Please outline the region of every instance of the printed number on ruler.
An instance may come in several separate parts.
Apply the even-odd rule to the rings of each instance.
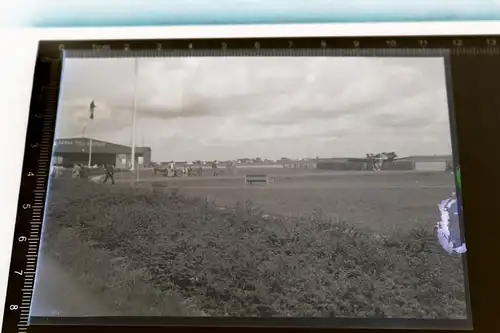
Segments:
[[[25,236],[19,236],[21,237],[17,237],[19,238],[17,239],[19,243],[23,243],[27,242],[27,237]],[[14,274],[21,276],[25,275],[24,274],[24,270],[22,270],[16,271],[15,269]]]
[[[488,38],[487,40],[486,38],[486,44],[489,46],[497,46],[497,40],[492,38]]]

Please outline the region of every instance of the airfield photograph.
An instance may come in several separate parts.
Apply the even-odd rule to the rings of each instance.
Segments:
[[[269,57],[192,57],[188,58],[165,58],[67,59],[64,66],[42,240],[31,316],[44,317],[116,316],[287,317],[461,319],[467,316],[464,272],[460,255],[445,252],[436,238],[436,224],[440,217],[439,203],[455,194],[454,162],[443,58]]]

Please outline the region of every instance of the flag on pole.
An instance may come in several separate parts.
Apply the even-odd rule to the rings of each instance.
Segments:
[[[90,104],[90,112],[89,119],[93,120],[94,118],[94,110],[96,106],[94,100],[92,100]]]

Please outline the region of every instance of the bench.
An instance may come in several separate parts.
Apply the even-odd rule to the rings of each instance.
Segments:
[[[267,175],[263,174],[249,174],[245,175],[245,184],[249,184],[251,185],[254,183],[260,183],[267,184],[269,183],[269,179]]]

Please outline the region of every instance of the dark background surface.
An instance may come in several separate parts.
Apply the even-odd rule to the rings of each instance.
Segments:
[[[326,38],[222,40],[135,41],[41,42],[39,59],[49,56],[56,60],[60,58],[58,44],[65,44],[66,49],[95,50],[94,56],[108,56],[112,53],[124,55],[123,49],[126,43],[133,50],[149,50],[152,54],[160,42],[164,51],[169,47],[189,51],[188,44],[193,43],[193,49],[214,49],[220,56],[223,48],[231,49],[251,48],[250,53],[255,53],[257,41],[259,50],[270,48],[281,48],[280,55],[290,50],[290,40],[295,48],[321,48],[322,44],[333,48],[349,48],[352,55],[368,55],[370,47],[378,49],[377,55],[383,55],[380,49],[388,50],[385,55],[391,55],[389,48],[413,48],[407,52],[408,56],[424,55],[423,44],[428,48],[453,48],[449,62],[449,74],[452,84],[452,107],[455,111],[458,151],[462,173],[462,196],[465,215],[465,233],[469,250],[466,255],[474,332],[484,333],[500,331],[497,315],[498,307],[498,282],[500,278],[494,264],[498,259],[495,243],[498,239],[498,220],[495,210],[500,198],[497,189],[500,179],[497,169],[500,126],[500,52],[492,42],[496,36],[468,37],[451,37]],[[52,103],[47,109],[47,103],[40,100],[40,87],[54,79],[54,73],[50,76],[47,68],[50,64],[39,61],[37,65],[24,165],[24,171],[30,170],[36,162],[36,156],[28,150],[30,142],[39,135],[40,127],[33,115],[43,109],[54,114],[58,103]],[[125,322],[115,318],[111,320],[101,318],[99,324],[109,327],[76,326],[81,319],[68,319],[58,325],[55,321],[38,318],[37,322],[46,324],[29,326],[29,332],[103,331],[119,325],[146,325],[144,320],[129,319]],[[19,320],[19,315],[9,310],[9,305],[19,303],[21,283],[11,278],[9,282],[3,332],[13,332]],[[198,320],[190,319],[170,321],[170,325],[188,325],[233,326],[238,325],[231,319],[203,318]],[[409,320],[387,319],[377,325],[380,329],[369,330],[376,332],[383,332],[390,328],[413,327]],[[287,326],[316,327],[327,327],[327,322],[322,324],[314,319],[293,319],[280,323]],[[337,331],[357,332],[347,328],[354,324],[358,327],[368,327],[359,320],[343,320],[328,323],[337,327]],[[15,245],[11,267],[11,272],[23,264],[25,249]],[[16,226],[16,239],[26,228],[26,215],[19,214]],[[420,330],[428,332],[434,328],[449,327],[450,322],[436,322]],[[27,199],[32,191],[23,180],[20,198]],[[129,328],[121,327],[116,330],[134,332],[142,329],[138,326]],[[157,319],[153,326],[169,325],[167,318],[160,323]],[[259,320],[262,326],[272,326],[272,321]],[[148,327],[149,331],[162,331],[167,329]],[[356,46],[365,49],[356,51]]]

